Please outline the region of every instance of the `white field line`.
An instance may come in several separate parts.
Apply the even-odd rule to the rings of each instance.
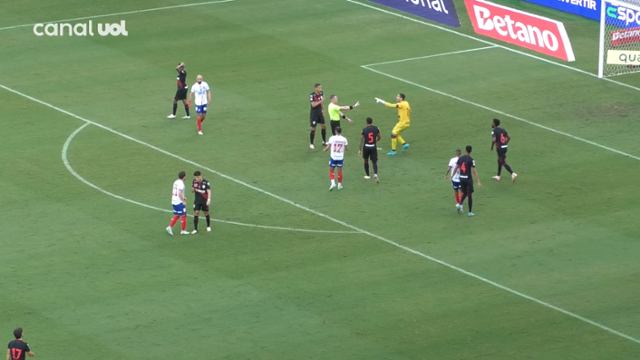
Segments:
[[[198,3],[194,3],[177,5],[162,7],[138,10],[125,12],[106,14],[88,16],[70,19],[66,19],[50,21],[39,22],[45,24],[50,23],[73,22],[71,21],[85,20],[106,17],[135,14],[156,11],[198,6],[216,4],[231,2],[236,0],[217,0],[215,1],[210,1]],[[29,24],[23,24],[11,26],[3,27],[0,28],[0,31],[3,30],[13,29],[23,27],[33,26],[40,23],[31,23]]]
[[[640,344],[640,340],[616,330],[556,306],[500,284],[476,274],[393,241],[350,224],[275,194],[252,185],[245,182],[202,165],[122,133],[103,125],[84,118],[48,103],[25,94],[0,84],[0,87],[10,92],[72,117],[98,127],[169,156],[210,172],[235,183],[246,187],[295,207],[331,221],[335,223],[359,232],[415,255],[436,263],[490,285],[558,312],[635,343]]]
[[[429,55],[418,57],[409,58],[398,60],[389,61],[383,62],[364,65],[362,66],[374,66],[392,64],[405,62],[432,58],[444,56],[461,54],[466,53],[489,49],[497,48],[496,44],[491,46],[483,47],[465,50],[456,51],[436,54]]]
[[[473,102],[460,97],[443,92],[396,76],[371,68],[365,65],[361,66],[361,67],[367,70],[420,88],[443,96],[457,100],[466,104],[471,105],[498,114],[514,119],[545,130],[561,135],[604,149],[636,160],[640,160],[640,157],[615,149],[609,147],[586,139],[561,131],[545,126],[523,118]]]
[[[469,35],[455,31],[451,29],[416,19],[380,8],[353,0],[345,0],[351,3],[366,7],[378,11],[417,23],[470,39],[493,46],[531,58],[547,63],[558,66],[597,78],[597,74],[593,73],[577,68],[540,57],[524,52],[505,46],[501,45]],[[608,78],[603,78],[603,80],[625,87],[635,90],[640,91],[640,87],[638,87],[621,82]]]
[[[132,200],[112,193],[90,182],[77,173],[68,160],[68,150],[71,143],[76,136],[85,128],[92,124],[87,122],[86,122],[69,136],[63,146],[61,157],[64,164],[67,169],[72,175],[85,184],[100,192],[115,198],[121,200],[140,206],[150,209],[169,213],[173,213],[171,210],[160,208]],[[212,221],[222,223],[240,226],[249,227],[272,230],[278,230],[298,232],[335,234],[360,234],[356,231],[340,231],[322,230],[304,229],[285,227],[250,224],[211,218]],[[193,215],[188,216],[193,217]]]

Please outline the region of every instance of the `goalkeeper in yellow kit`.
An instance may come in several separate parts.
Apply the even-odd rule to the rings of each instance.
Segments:
[[[409,128],[410,124],[411,109],[409,103],[405,100],[405,96],[403,93],[399,93],[396,98],[398,103],[394,104],[390,103],[378,98],[375,98],[377,103],[383,103],[385,106],[398,109],[398,122],[393,129],[391,134],[392,142],[392,149],[387,155],[395,155],[396,153],[397,142],[399,141],[402,146],[403,151],[411,146],[401,137],[401,133],[408,128]]]

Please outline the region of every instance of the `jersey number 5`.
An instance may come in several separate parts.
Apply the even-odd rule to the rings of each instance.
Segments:
[[[374,143],[374,134],[372,133],[368,133],[368,141],[371,145],[372,144]]]
[[[13,348],[11,352],[12,354],[12,359],[16,360],[20,359],[20,358],[22,354],[22,349]]]

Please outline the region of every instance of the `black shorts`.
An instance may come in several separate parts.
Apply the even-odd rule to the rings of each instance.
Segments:
[[[341,126],[341,124],[339,120],[338,121],[330,120],[331,127],[331,131],[332,135],[335,135],[335,130],[336,128]]]
[[[186,100],[187,98],[187,89],[178,89],[175,95],[174,99],[177,100]]]
[[[194,206],[193,205],[195,211],[200,211],[209,212],[209,206],[207,206],[205,202],[204,204],[199,203],[195,203]]]
[[[462,180],[461,178],[460,185],[460,186],[462,193],[468,195],[473,193],[474,191],[473,181],[468,179],[466,180]]]
[[[362,156],[365,161],[367,160],[371,160],[372,162],[376,162],[378,161],[378,157],[377,148],[376,146],[371,147],[363,146]]]
[[[504,161],[506,158],[507,150],[508,150],[507,148],[503,149],[498,148],[497,151],[498,159],[502,159]]]
[[[310,118],[310,126],[312,127],[316,127],[317,124],[325,124],[325,120],[324,116],[321,112],[319,113],[311,113]]]

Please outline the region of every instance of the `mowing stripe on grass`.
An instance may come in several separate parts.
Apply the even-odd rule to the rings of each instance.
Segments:
[[[106,14],[89,16],[70,19],[66,19],[50,21],[39,22],[44,24],[51,23],[67,22],[74,21],[83,20],[106,17],[115,16],[134,14],[157,11],[164,10],[197,6],[215,4],[231,2],[236,0],[216,0],[214,1],[210,1],[198,3],[194,3],[177,5],[162,7],[138,10],[125,12]],[[31,23],[29,24],[23,24],[5,27],[1,27],[0,30],[5,30],[23,27],[33,26],[40,23]]]
[[[85,184],[100,192],[115,198],[121,200],[150,209],[170,213],[174,213],[170,210],[146,204],[130,199],[114,194],[90,182],[77,173],[68,160],[68,150],[71,143],[78,134],[88,126],[93,124],[86,122],[82,126],[77,129],[68,137],[63,146],[61,157],[64,164],[67,169],[72,175]],[[313,233],[338,234],[361,234],[356,231],[320,230],[294,228],[288,227],[270,226],[244,223],[219,219],[211,218],[212,221],[226,224],[272,230],[276,230]],[[189,217],[193,217],[193,215],[188,215]]]
[[[508,47],[501,45],[469,35],[462,33],[437,25],[400,14],[354,0],[345,0],[351,3],[366,7],[378,11],[404,19],[434,28],[463,37],[494,46],[525,56],[541,61],[575,71],[584,74],[597,78],[599,75],[584,70],[560,63]],[[608,78],[603,78],[603,80],[625,87],[635,90],[640,91],[640,88]]]
[[[437,94],[457,100],[466,104],[470,105],[508,117],[548,131],[574,139],[630,158],[640,161],[640,157],[615,149],[609,147],[586,139],[561,131],[548,127],[520,117],[473,102],[454,95],[449,94],[396,76],[371,68],[366,65],[360,66],[367,70],[420,88]]]
[[[10,92],[82,121],[88,123],[132,141],[189,164],[206,170],[218,176],[266,195],[323,218],[379,240],[410,253],[431,261],[503,290],[517,296],[531,301],[603,330],[609,333],[639,344],[640,340],[616,330],[541,300],[505,286],[466,270],[408,247],[335,218],[255,186],[182,157],[117,131],[99,123],[89,120],[48,103],[25,94],[0,84],[0,88],[4,89]]]

